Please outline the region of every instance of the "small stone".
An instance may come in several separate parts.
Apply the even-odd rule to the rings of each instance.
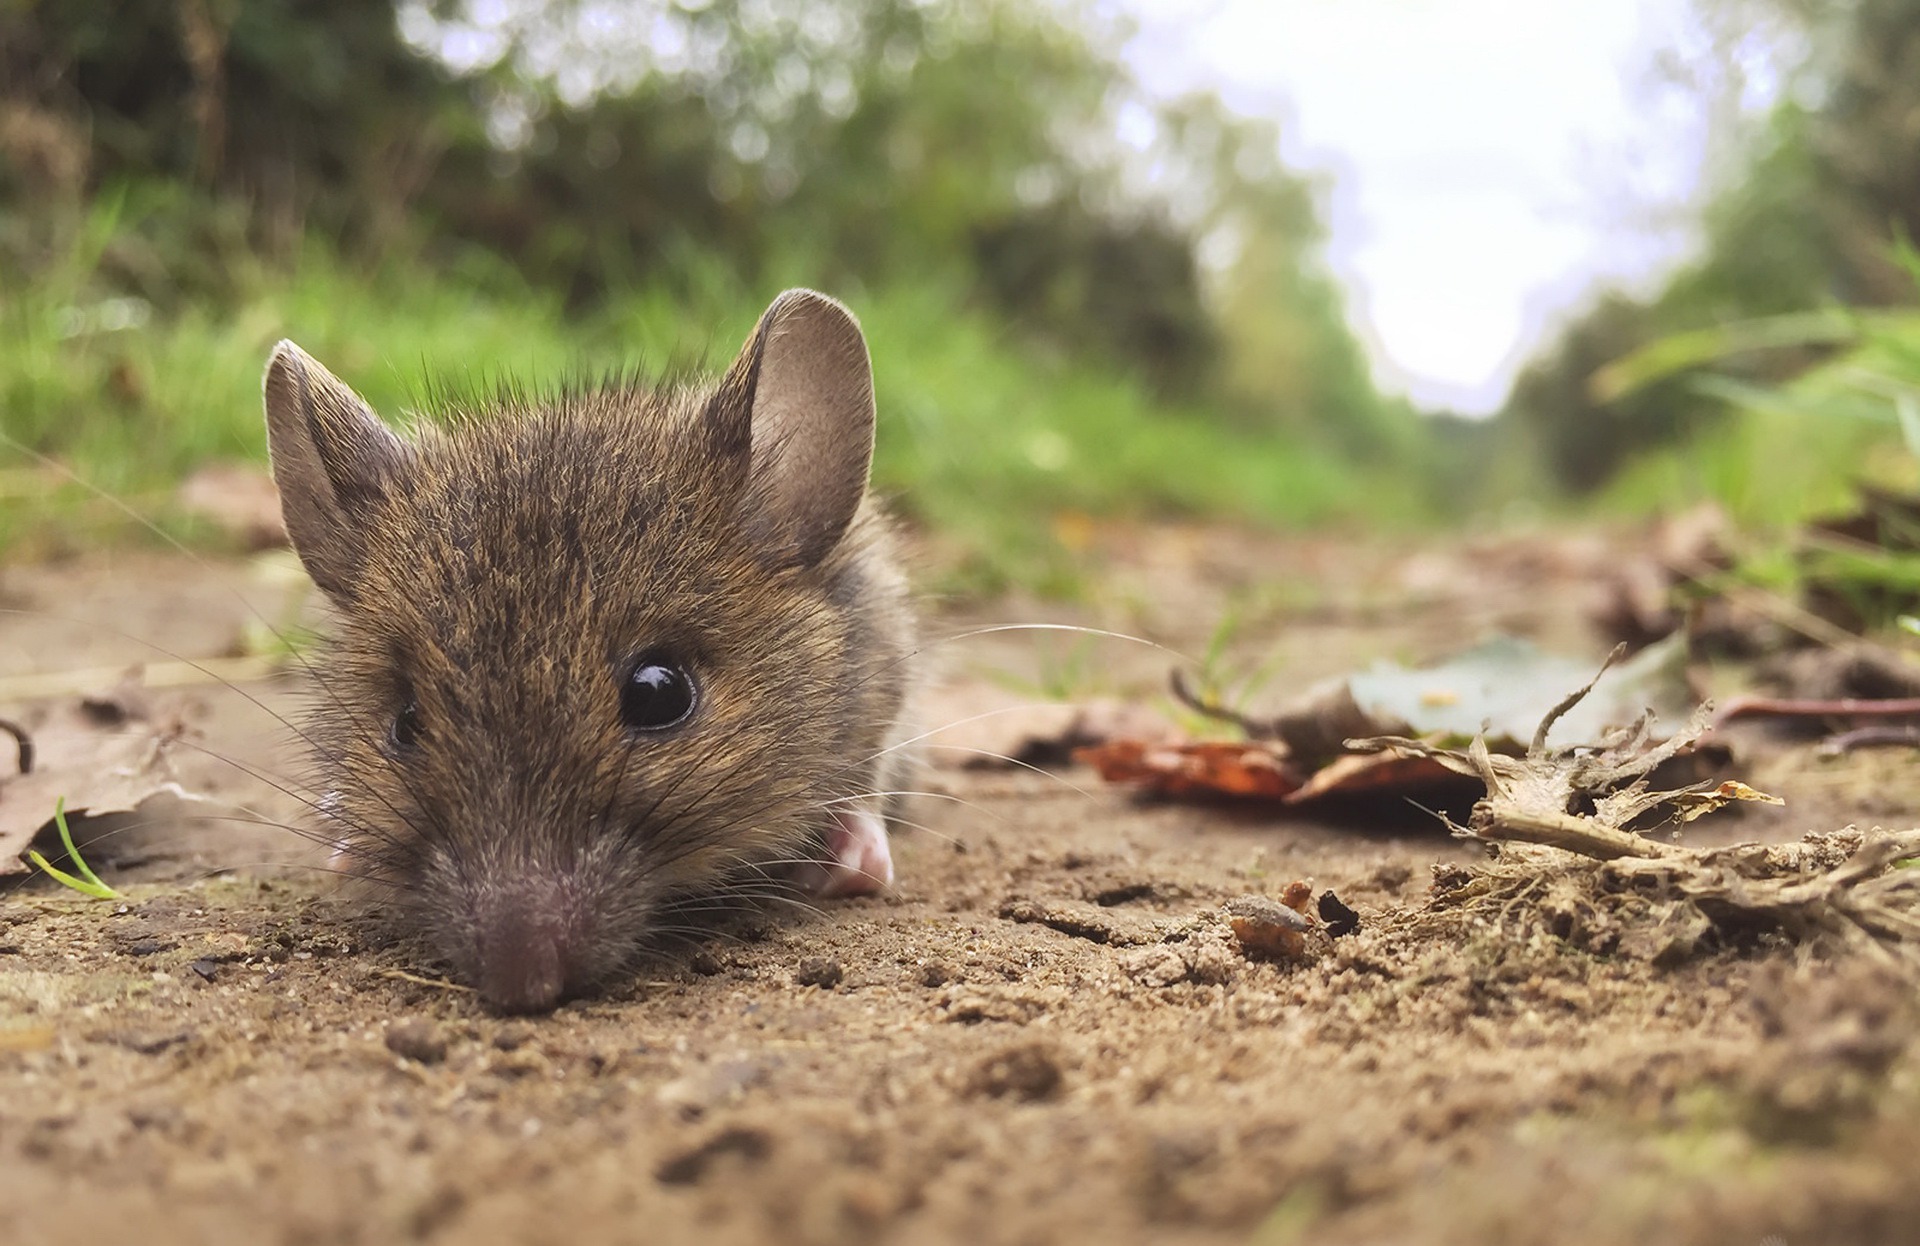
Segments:
[[[1262,896],[1245,896],[1228,901],[1225,906],[1233,932],[1246,954],[1257,958],[1302,959],[1311,954],[1307,935],[1314,930],[1314,923],[1294,906]]]
[[[921,965],[918,976],[920,984],[929,988],[937,988],[955,980],[957,976],[952,967],[940,960],[930,960]]]
[[[1007,1049],[987,1058],[974,1069],[966,1088],[968,1095],[996,1098],[1011,1098],[1023,1102],[1040,1102],[1057,1097],[1064,1084],[1064,1074],[1050,1050],[1042,1044],[1026,1044]]]
[[[840,961],[825,957],[808,957],[799,962],[794,979],[797,984],[803,986],[815,986],[825,989],[830,989],[840,984],[844,976],[844,971]]]
[[[193,973],[204,981],[210,983],[216,980],[218,972],[218,965],[210,959],[198,959],[191,963],[190,968]]]
[[[501,1027],[495,1034],[492,1041],[495,1048],[504,1052],[512,1052],[517,1050],[528,1042],[533,1036],[532,1029],[523,1025],[507,1025]]]
[[[1164,944],[1131,950],[1120,958],[1120,964],[1129,977],[1149,987],[1166,988],[1184,980],[1190,975],[1187,960],[1175,949]]]
[[[398,1056],[425,1064],[436,1064],[446,1057],[448,1049],[447,1040],[436,1025],[423,1018],[407,1018],[390,1024],[386,1030],[385,1043],[388,1049]]]

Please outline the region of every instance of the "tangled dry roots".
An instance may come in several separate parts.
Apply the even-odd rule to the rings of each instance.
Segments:
[[[1482,782],[1487,793],[1476,803],[1466,826],[1448,823],[1456,835],[1490,844],[1490,860],[1479,868],[1440,868],[1428,906],[1408,919],[1429,934],[1470,924],[1518,932],[1538,926],[1592,952],[1620,952],[1662,963],[1683,959],[1706,943],[1774,936],[1805,944],[1833,943],[1920,971],[1920,868],[1920,830],[1845,829],[1807,834],[1799,843],[1694,849],[1650,836],[1733,801],[1779,801],[1733,780],[1657,790],[1650,781],[1656,767],[1695,746],[1711,721],[1705,706],[1687,728],[1654,743],[1649,715],[1594,746],[1550,748],[1545,740],[1554,722],[1592,690],[1591,682],[1566,698],[1543,719],[1525,756],[1491,754],[1483,736],[1463,751],[1399,737],[1349,741],[1349,748],[1423,756]]]

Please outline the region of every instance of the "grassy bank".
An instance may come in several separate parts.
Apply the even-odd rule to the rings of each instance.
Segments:
[[[762,288],[747,289],[717,265],[690,261],[654,287],[627,289],[582,315],[479,252],[430,262],[395,249],[378,262],[353,262],[315,243],[278,264],[231,245],[218,251],[218,298],[183,291],[172,281],[143,205],[124,195],[100,202],[45,272],[0,294],[0,410],[8,436],[53,458],[86,482],[171,525],[169,502],[175,484],[204,463],[265,458],[257,385],[272,342],[292,336],[389,415],[422,405],[430,375],[481,387],[508,376],[533,385],[622,367],[651,371],[725,363],[777,286],[819,281],[798,263]],[[1401,521],[1419,513],[1418,491],[1383,470],[1364,475],[1331,451],[1236,424],[1203,407],[1161,404],[1125,373],[1029,350],[1014,332],[938,278],[877,289],[838,289],[862,317],[872,344],[881,412],[877,481],[909,516],[959,545],[966,588],[993,589],[1012,581],[1067,591],[1072,559],[1056,538],[1060,518],[1194,516],[1290,527],[1353,519]],[[116,510],[15,452],[0,500],[0,549],[82,544],[132,532]]]

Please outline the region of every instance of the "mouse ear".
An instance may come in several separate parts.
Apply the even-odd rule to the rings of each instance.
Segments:
[[[808,289],[783,292],[769,307],[708,408],[709,430],[724,447],[750,447],[747,520],[774,562],[788,566],[817,564],[843,537],[866,491],[873,450],[875,417],[872,375],[866,343],[853,314],[836,300]]]
[[[364,553],[368,514],[411,458],[411,450],[354,392],[292,342],[281,341],[270,356],[264,386],[271,464],[289,537],[315,583],[335,599],[350,600]]]

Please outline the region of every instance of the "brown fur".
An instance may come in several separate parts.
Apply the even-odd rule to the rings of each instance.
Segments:
[[[289,358],[299,375],[268,380],[305,405],[318,453],[300,462],[300,426],[275,438],[276,465],[296,543],[341,607],[338,635],[321,676],[311,731],[341,834],[361,871],[395,885],[412,913],[463,977],[486,983],[490,950],[525,938],[530,921],[559,942],[564,994],[592,987],[623,968],[676,905],[729,889],[817,851],[830,806],[898,786],[897,727],[907,686],[912,624],[886,521],[864,493],[868,448],[833,448],[842,427],[830,416],[766,436],[768,386],[787,402],[861,396],[826,379],[758,376],[780,303],[719,388],[652,392],[628,384],[500,408],[424,427],[394,462],[329,454],[326,405],[352,396],[309,360]],[[689,722],[664,732],[633,732],[620,719],[620,683],[641,652],[671,652],[694,674],[699,698]],[[796,476],[857,458],[858,486],[842,503],[812,500]],[[397,746],[390,726],[409,700],[418,708],[412,747]],[[328,535],[301,542],[300,497],[313,502]],[[505,999],[501,1006],[547,1006],[552,998]],[[354,478],[371,461],[372,485]]]

